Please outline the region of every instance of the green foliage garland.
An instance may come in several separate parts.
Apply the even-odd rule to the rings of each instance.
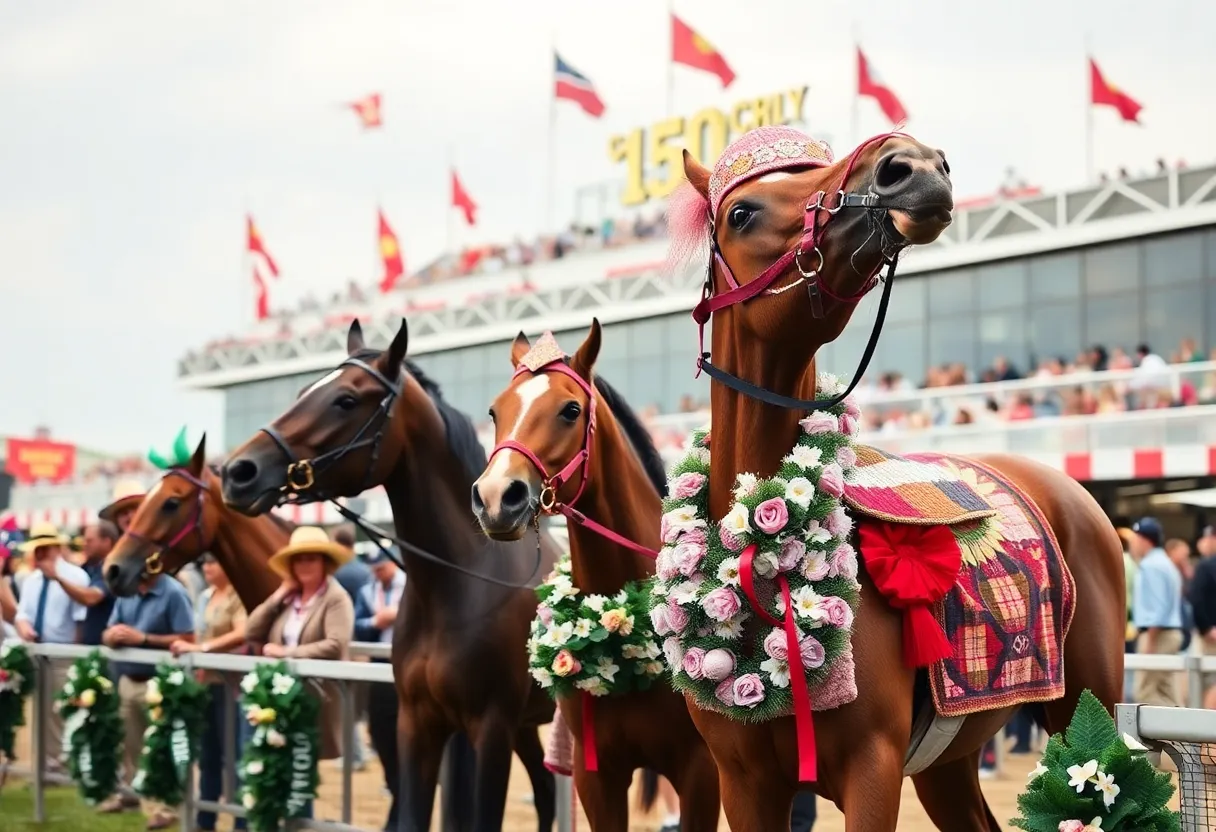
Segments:
[[[56,695],[56,704],[64,720],[63,741],[65,762],[85,801],[91,805],[103,800],[115,793],[119,782],[119,765],[125,731],[119,712],[119,695],[110,679],[108,662],[96,649],[72,664],[68,671],[66,684]]]
[[[582,597],[572,583],[570,558],[559,560],[553,573],[536,590],[540,602],[528,644],[531,675],[555,698],[582,691],[598,696],[613,695],[648,689],[656,678],[664,672],[664,665],[657,660],[661,653],[649,624],[647,589],[630,581],[612,598],[595,594]]]
[[[24,724],[24,702],[35,687],[35,666],[26,648],[22,644],[0,643],[0,758],[12,761],[15,757],[14,744],[16,729]]]
[[[208,729],[206,716],[209,696],[207,688],[194,679],[192,674],[164,661],[157,668],[156,675],[147,682],[146,702],[148,706],[149,725],[145,732],[138,772],[132,785],[136,792],[146,798],[174,806],[182,801],[186,782],[191,773],[190,763],[198,758],[199,737]]]
[[[1156,771],[1144,756],[1145,748],[1127,734],[1121,738],[1108,711],[1089,690],[1084,690],[1065,735],[1051,735],[1041,762],[1031,773],[1028,788],[1018,799],[1019,816],[1010,825],[1031,832],[1177,832],[1180,828],[1179,814],[1165,808],[1175,789],[1169,774]]]
[[[320,745],[319,732],[319,702],[305,688],[301,680],[289,672],[284,662],[260,664],[242,680],[242,705],[247,719],[255,728],[252,738],[245,746],[242,762],[242,802],[247,811],[247,822],[251,832],[268,832],[279,829],[280,821],[301,815],[307,802],[315,797],[319,780],[317,769]]]

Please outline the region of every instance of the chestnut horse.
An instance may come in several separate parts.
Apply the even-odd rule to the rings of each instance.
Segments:
[[[723,193],[721,176],[684,154],[685,191],[673,201],[673,248],[695,249],[711,263],[700,322],[713,310],[712,357],[717,370],[711,389],[713,457],[710,479],[710,511],[715,519],[727,513],[737,472],[773,477],[798,436],[798,423],[816,393],[815,351],[838,337],[884,263],[891,264],[905,246],[933,242],[949,224],[954,201],[945,155],[901,134],[870,139],[845,159],[750,177]],[[861,570],[861,601],[852,636],[859,698],[848,705],[814,714],[819,777],[813,787],[844,811],[848,832],[885,832],[896,828],[917,672],[903,665],[900,617]],[[1091,689],[1110,710],[1121,695],[1124,611],[1121,546],[1112,526],[1092,497],[1072,478],[1034,462],[1005,455],[975,456],[1013,482],[1035,501],[1053,528],[1076,583],[1076,613],[1063,651],[1067,670],[1066,696],[1034,709],[1049,732],[1066,727],[1083,689]],[[788,827],[798,768],[793,716],[748,725],[709,711],[693,709],[693,718],[719,766],[724,811],[734,832],[767,832]],[[1000,830],[981,793],[977,770],[978,750],[1011,718],[1011,709],[972,714],[934,766],[912,777],[923,807],[940,830]],[[802,400],[802,404],[774,401],[773,393]]]
[[[453,733],[466,732],[477,752],[472,828],[480,832],[497,831],[502,825],[513,749],[523,761],[533,785],[540,830],[552,829],[556,784],[544,765],[538,725],[552,720],[553,702],[529,677],[525,645],[537,601],[530,585],[555,562],[556,548],[547,535],[510,544],[487,541],[468,514],[468,493],[487,460],[471,421],[445,402],[437,385],[407,360],[408,330],[405,320],[387,351],[366,349],[360,325],[353,321],[347,337],[348,358],[333,371],[305,389],[290,409],[232,453],[222,470],[224,500],[236,510],[256,515],[289,498],[310,501],[355,495],[383,483],[389,496],[408,578],[393,635],[392,660],[399,699],[398,736],[402,759],[401,830],[429,832],[443,749]]]
[[[486,534],[497,540],[515,540],[525,535],[540,509],[553,513],[565,505],[574,584],[582,593],[614,596],[628,582],[642,582],[654,575],[662,497],[666,495],[666,469],[649,433],[618,393],[593,371],[601,343],[601,327],[594,319],[589,334],[570,360],[534,370],[519,364],[532,347],[522,332],[512,344],[511,359],[516,372],[508,386],[495,400],[490,412],[496,427],[496,451],[472,491],[473,510]],[[667,684],[658,682],[649,690],[595,699],[594,720],[598,767],[593,773],[585,769],[582,697],[566,697],[558,704],[575,737],[574,784],[593,830],[627,830],[629,814],[627,796],[634,769],[644,767],[667,775],[681,796],[681,829],[716,831],[719,814],[717,770],[689,715],[685,700]],[[620,543],[597,530],[596,526],[651,551],[648,556]],[[551,479],[564,471],[570,474],[562,481]]]

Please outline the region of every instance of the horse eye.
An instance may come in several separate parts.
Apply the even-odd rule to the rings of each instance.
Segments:
[[[342,394],[334,401],[335,405],[341,409],[348,411],[354,410],[358,403],[356,397],[350,394]]]
[[[753,216],[754,212],[749,206],[738,204],[730,209],[728,216],[728,222],[731,227],[736,230],[741,230],[746,226]]]
[[[180,506],[180,501],[175,497],[173,498],[169,498],[164,501],[161,507],[161,511],[164,513],[169,514],[176,512]]]
[[[496,423],[496,412],[492,406],[488,411],[488,415],[491,421],[492,422]]]
[[[581,412],[581,406],[576,402],[570,402],[565,405],[560,413],[560,417],[565,420],[572,423],[577,420]]]

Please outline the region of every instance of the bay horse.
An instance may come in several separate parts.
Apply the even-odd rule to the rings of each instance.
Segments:
[[[945,155],[903,134],[888,134],[866,141],[844,159],[784,163],[781,170],[746,176],[728,188],[723,181],[760,158],[729,148],[713,172],[684,153],[686,183],[668,208],[674,256],[692,252],[709,260],[705,296],[694,317],[703,326],[713,315],[712,348],[701,364],[711,374],[712,454],[709,499],[711,523],[728,513],[737,472],[773,477],[799,434],[799,419],[816,404],[815,352],[841,334],[861,297],[906,246],[933,242],[952,220],[952,189]],[[815,790],[843,810],[848,832],[882,832],[896,828],[905,758],[910,742],[914,685],[925,676],[905,666],[901,654],[902,618],[861,569],[861,601],[852,634],[858,696],[851,704],[815,713],[815,738],[820,764]],[[1066,727],[1083,689],[1091,689],[1109,710],[1121,696],[1124,611],[1121,546],[1111,524],[1092,497],[1069,476],[1034,462],[1002,454],[974,457],[1021,488],[1045,514],[1075,580],[1076,614],[1063,651],[1067,674],[1065,696],[1033,708],[1049,732]],[[725,815],[734,832],[767,832],[788,827],[799,771],[793,716],[748,725],[695,707],[692,716],[718,764]],[[940,830],[1000,830],[979,787],[977,763],[980,747],[1010,719],[1012,708],[972,714],[932,767],[913,776],[916,791],[930,818]],[[788,128],[780,129],[792,157],[812,139]]]
[[[555,815],[555,783],[545,766],[537,727],[552,720],[554,705],[528,674],[525,646],[535,605],[532,576],[547,573],[556,558],[556,545],[538,529],[538,540],[503,543],[486,540],[468,514],[468,493],[487,460],[471,420],[447,403],[436,384],[407,359],[408,328],[404,319],[387,351],[366,348],[359,321],[352,322],[347,337],[348,358],[330,373],[306,388],[288,410],[233,452],[222,469],[224,502],[249,515],[267,511],[288,497],[306,502],[355,495],[383,483],[389,496],[408,580],[393,633],[392,660],[399,699],[398,734],[402,763],[402,832],[429,832],[443,750],[452,734],[466,733],[476,750],[472,829],[481,832],[501,829],[513,750],[520,757],[532,781],[540,831],[551,829]]]
[[[662,497],[667,493],[666,469],[649,433],[621,396],[594,369],[603,337],[598,319],[593,321],[587,337],[571,358],[542,366],[521,363],[533,348],[522,331],[511,346],[511,360],[516,373],[490,409],[496,432],[496,449],[472,490],[473,511],[486,534],[499,541],[523,538],[539,511],[566,513],[574,584],[581,593],[612,597],[629,582],[644,582],[654,575]],[[583,704],[590,695],[563,697],[558,704],[575,737],[574,779],[578,795],[593,830],[627,830],[629,817],[628,790],[636,767],[666,774],[681,796],[681,829],[716,831],[719,815],[717,769],[692,721],[685,700],[668,685],[657,681],[649,690],[595,698],[593,745],[598,764],[595,771],[586,771]]]

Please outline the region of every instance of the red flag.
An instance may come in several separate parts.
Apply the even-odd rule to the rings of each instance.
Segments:
[[[716,75],[720,79],[723,88],[728,88],[736,76],[722,54],[699,34],[673,14],[671,18],[672,30],[672,61]]]
[[[262,321],[269,317],[269,296],[267,284],[255,263],[252,274],[255,292],[255,320]]]
[[[1118,88],[1106,81],[1095,61],[1091,58],[1089,62],[1091,83],[1091,104],[1111,106],[1117,110],[1124,121],[1138,123],[1138,115],[1142,108],[1140,104]]]
[[[897,96],[889,87],[884,84],[878,74],[874,72],[859,46],[857,50],[858,66],[858,84],[857,95],[874,98],[887,118],[895,125],[899,125],[907,120],[908,114]]]
[[[266,265],[272,276],[277,278],[280,274],[276,263],[265,247],[258,231],[251,216],[247,216],[247,251],[253,254],[260,255],[265,261]]]
[[[381,94],[373,93],[353,102],[349,105],[359,117],[363,128],[368,129],[382,127],[381,102]]]
[[[384,274],[379,286],[382,293],[388,293],[393,289],[397,281],[405,272],[404,265],[397,236],[387,222],[382,210],[378,210],[378,233],[379,249],[384,269]]]
[[[467,224],[471,226],[475,224],[475,214],[478,207],[462,185],[455,170],[451,171],[451,179],[452,192],[451,199],[451,206],[462,209]]]

